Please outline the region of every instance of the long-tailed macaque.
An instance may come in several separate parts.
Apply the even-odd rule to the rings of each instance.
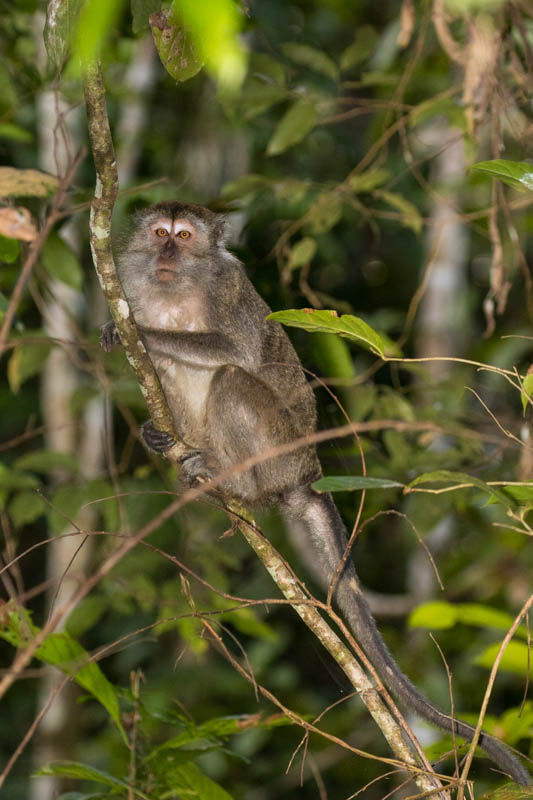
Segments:
[[[265,319],[270,310],[254,289],[239,261],[225,248],[223,218],[201,206],[176,202],[152,206],[135,215],[133,231],[118,260],[119,276],[141,336],[159,376],[180,439],[191,449],[181,460],[181,470],[191,485],[200,477],[209,478],[238,465],[247,459],[314,432],[316,421],[315,400],[296,353],[280,324]],[[331,582],[346,545],[346,532],[331,495],[315,493],[310,485],[322,475],[315,447],[308,445],[288,454],[275,456],[244,471],[234,471],[218,489],[252,509],[274,503],[307,530],[309,545],[322,569],[324,586]],[[360,589],[353,564],[349,561],[337,586],[335,598],[358,641],[389,689],[417,713],[447,731],[471,740],[475,728],[451,717],[426,700],[403,674],[386,647]],[[503,772],[520,784],[531,785],[530,775],[505,745],[483,732],[478,742]],[[173,438],[146,423],[143,433],[147,444],[159,453],[173,445]],[[113,322],[103,328],[101,344],[106,351],[119,341]]]

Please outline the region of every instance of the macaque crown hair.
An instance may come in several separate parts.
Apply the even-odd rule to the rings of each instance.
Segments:
[[[164,202],[147,207],[136,212],[134,216],[134,224],[149,222],[153,218],[154,220],[160,217],[167,217],[171,219],[190,218],[195,219],[203,223],[209,232],[210,239],[213,245],[224,245],[226,221],[224,216],[216,213],[203,206],[192,203],[183,203],[175,201],[176,202]]]

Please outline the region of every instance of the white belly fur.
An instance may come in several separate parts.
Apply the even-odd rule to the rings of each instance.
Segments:
[[[205,421],[206,403],[211,381],[215,372],[214,368],[197,367],[166,358],[155,358],[155,367],[159,377],[173,416],[179,428],[185,437],[192,430],[199,430],[205,431]],[[188,442],[192,444],[201,444],[194,442]]]

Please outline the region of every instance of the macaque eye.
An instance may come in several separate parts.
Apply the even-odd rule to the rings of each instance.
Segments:
[[[190,238],[191,234],[190,231],[186,230],[180,230],[178,236],[183,239],[187,239]]]
[[[159,228],[155,231],[157,236],[162,238],[165,237],[169,235],[167,230],[164,228]]]

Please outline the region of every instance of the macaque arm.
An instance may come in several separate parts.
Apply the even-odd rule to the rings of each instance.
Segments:
[[[217,332],[203,331],[199,332],[183,331],[172,331],[138,327],[139,331],[147,349],[151,355],[166,357],[204,367],[216,367],[230,363],[239,362],[243,359],[236,345],[224,334]]]

